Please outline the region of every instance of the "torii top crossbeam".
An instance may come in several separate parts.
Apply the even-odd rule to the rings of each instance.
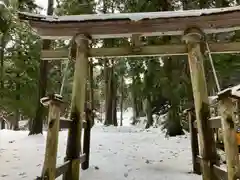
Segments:
[[[38,34],[44,39],[70,39],[77,34],[86,34],[95,39],[101,38],[102,39],[107,38],[130,37],[134,34],[139,34],[145,36],[181,35],[182,35],[185,29],[191,27],[196,26],[204,31],[206,34],[231,31],[240,30],[240,6],[234,6],[236,7],[208,9],[200,10],[176,11],[155,12],[143,13],[130,13],[108,14],[77,15],[65,16],[48,16],[19,12],[19,16],[21,20],[28,20],[33,28],[36,29]]]

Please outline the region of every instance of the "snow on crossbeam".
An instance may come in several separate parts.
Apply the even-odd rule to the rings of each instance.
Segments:
[[[21,15],[24,15],[29,17],[30,18],[36,18],[43,21],[55,22],[66,21],[71,21],[69,22],[76,21],[81,21],[102,20],[114,20],[125,19],[129,19],[133,21],[137,21],[145,19],[171,18],[184,17],[199,16],[206,15],[223,13],[225,12],[240,11],[240,6],[234,6],[236,7],[218,8],[209,9],[193,10],[189,10],[169,11],[156,12],[136,13],[130,13],[100,14],[90,14],[78,15],[58,16],[49,16],[43,15],[24,12],[20,12]]]
[[[76,15],[66,16],[46,16],[42,15],[19,12],[20,19],[29,21],[33,28],[35,28],[42,38],[49,39],[68,39],[78,33],[90,34],[94,38],[130,37],[133,34],[141,34],[145,36],[170,35],[182,35],[185,29],[191,26],[197,26],[202,29],[206,33],[212,33],[232,31],[240,29],[240,6],[235,6],[237,7],[207,9],[199,10],[177,11],[154,12],[144,13],[129,13],[107,14]]]

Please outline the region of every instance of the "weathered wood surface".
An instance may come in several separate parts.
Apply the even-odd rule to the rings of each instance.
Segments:
[[[200,45],[202,37],[202,32],[197,29],[192,28],[185,31],[185,35],[182,39],[186,42],[188,49],[188,58],[189,64],[192,83],[193,92],[195,108],[196,116],[197,123],[200,143],[200,156],[203,157],[201,165],[202,165],[202,172],[203,180],[217,180],[217,178],[213,171],[213,169],[209,167],[209,164],[212,165],[217,163],[217,155],[216,148],[214,140],[214,134],[209,124],[210,113],[208,95],[204,69],[203,62],[203,54],[202,56]]]
[[[216,165],[213,165],[213,170],[215,174],[218,178],[218,180],[228,180],[227,171],[227,170],[223,168]]]
[[[67,179],[75,180],[79,180],[80,174],[80,162],[76,160],[79,158],[81,150],[81,142],[82,124],[84,117],[85,90],[86,86],[87,79],[88,73],[88,58],[87,54],[89,46],[88,41],[88,40],[85,36],[79,35],[75,39],[78,47],[77,48],[77,58],[75,64],[74,80],[73,85],[72,99],[71,114],[70,118],[73,122],[72,121],[71,126],[69,129],[66,154],[65,161],[71,160],[71,166],[63,176],[63,180],[69,180]]]
[[[213,117],[209,118],[209,124],[211,128],[221,128],[222,127],[221,120],[221,116],[215,116],[217,117]],[[194,127],[197,128],[197,121],[194,122]]]
[[[196,128],[194,128],[194,122],[195,118],[194,113],[195,113],[193,108],[191,109],[189,109],[187,113],[188,114],[189,126],[189,130],[191,137],[191,142],[192,158],[193,168],[193,172],[200,175],[201,173],[201,168],[200,163],[197,162],[197,156],[199,156],[199,149],[198,138],[198,134]]]
[[[71,127],[71,123],[74,122],[72,120],[61,117],[60,118],[60,123],[59,127],[60,131],[62,129],[67,129]]]
[[[71,165],[71,161],[67,161],[63,163],[63,164],[56,167],[55,178],[57,178],[63,174],[68,170],[68,167],[69,169]],[[86,161],[86,155],[84,154],[82,154],[79,159],[80,163],[82,163]]]
[[[55,180],[56,162],[57,157],[58,139],[59,128],[60,112],[60,106],[61,102],[58,102],[60,101],[54,99],[54,97],[50,97],[49,100],[49,107],[48,122],[48,126],[47,139],[46,146],[44,163],[42,171],[42,176],[40,177],[47,177],[48,180]]]
[[[60,121],[59,129],[67,129],[71,127],[71,124],[74,122],[71,120],[66,118],[62,118],[61,116]],[[83,121],[82,126],[83,129],[86,128],[86,123],[84,122]]]
[[[149,17],[145,17],[137,21],[131,19],[131,17],[123,17],[112,19],[101,19],[95,18],[94,14],[92,19],[86,19],[79,17],[83,20],[79,20],[75,17],[71,19],[71,17],[61,18],[46,17],[42,15],[18,13],[21,20],[28,20],[33,28],[37,30],[38,34],[45,39],[71,39],[75,34],[79,33],[84,34],[88,34],[97,39],[100,38],[110,38],[131,37],[132,34],[141,34],[144,36],[152,36],[175,35],[182,35],[185,29],[188,27],[197,25],[200,28],[206,33],[210,33],[227,32],[236,30],[240,30],[240,23],[239,19],[240,15],[240,10],[237,8],[233,11],[224,12],[219,9],[219,12],[203,14],[198,16],[197,15],[191,16],[191,12],[186,12],[186,15],[177,17],[170,15],[177,12],[164,12],[169,14],[169,16],[162,16],[160,11],[159,17],[151,18],[151,12]]]
[[[56,166],[55,178],[57,178],[66,172],[69,168],[71,164],[71,162],[69,159],[67,162],[66,160],[63,164],[58,166],[57,168]]]
[[[82,163],[81,169],[85,170],[89,168],[90,152],[90,148],[91,132],[91,128],[94,122],[93,107],[94,104],[93,99],[93,69],[92,60],[89,61],[88,72],[89,76],[88,77],[88,81],[86,89],[86,97],[87,97],[85,101],[85,120],[86,126],[84,129],[83,148],[83,153],[86,154],[86,161]]]
[[[146,46],[139,47],[137,52],[135,48],[128,46],[130,47],[107,48],[93,48],[89,49],[89,57],[93,57],[97,58],[104,57],[127,57],[148,56],[162,56],[183,55],[187,55],[187,48],[185,44],[172,44],[168,45],[164,45]],[[239,53],[240,51],[240,42],[236,42],[222,43],[218,42],[220,43],[209,43],[209,46],[212,54],[231,53],[229,54],[235,53]],[[43,50],[41,54],[42,58],[42,60],[64,60],[69,58],[69,53],[68,49],[57,49],[55,50]]]
[[[236,124],[235,126],[236,118],[235,112],[236,110],[236,103],[234,103],[232,98],[229,98],[228,93],[227,91],[224,92],[219,94],[220,104],[220,113],[222,117],[221,119],[223,131],[224,148],[226,153],[227,171],[228,176],[228,180],[236,180],[236,178],[239,172],[240,167],[239,156],[237,139],[236,134]]]
[[[227,169],[224,168],[217,165],[213,165],[213,167],[212,165],[213,171],[218,178],[218,180],[228,180],[227,173]],[[199,155],[197,158],[197,163],[201,164],[202,160],[202,159]]]

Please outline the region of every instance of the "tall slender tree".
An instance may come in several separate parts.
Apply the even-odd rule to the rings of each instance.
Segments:
[[[39,101],[37,102],[37,106],[35,118],[33,120],[30,126],[31,126],[30,130],[29,135],[38,134],[42,133],[43,127],[43,122],[45,118],[45,110],[43,106],[40,102],[40,98],[44,97],[46,94],[47,86],[47,82],[48,74],[47,76],[48,70],[48,61],[44,61],[40,60],[40,72],[38,88],[38,97]],[[54,10],[54,0],[48,0],[48,6],[47,13],[48,15],[52,15]],[[51,41],[49,40],[43,40],[43,49],[50,49],[51,47]]]

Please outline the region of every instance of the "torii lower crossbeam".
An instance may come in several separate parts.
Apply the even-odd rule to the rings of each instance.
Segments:
[[[138,47],[136,51],[134,47],[130,47],[108,48],[93,48],[89,49],[89,57],[101,58],[102,57],[134,57],[141,56],[139,57],[148,56],[166,56],[183,55],[187,55],[187,49],[185,44],[175,44],[171,45],[164,45],[146,46]],[[210,43],[209,46],[212,54],[220,54],[225,53],[227,54],[240,53],[240,42],[230,42],[228,43]],[[43,61],[44,60],[61,60],[68,59],[69,57],[69,53],[68,49],[59,49],[55,50],[43,50],[41,56]]]

